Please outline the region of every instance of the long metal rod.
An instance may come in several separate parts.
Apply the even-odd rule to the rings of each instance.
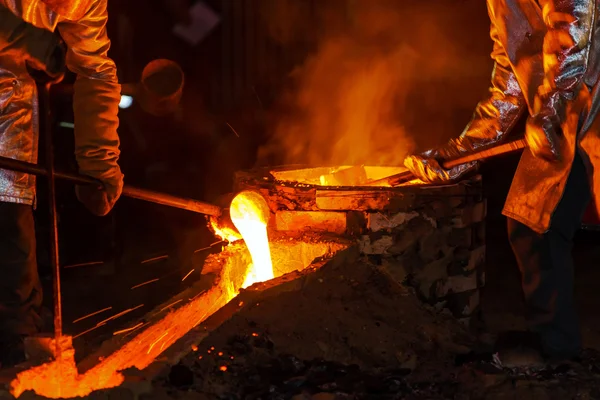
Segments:
[[[123,190],[123,196],[163,205],[217,217],[221,216],[223,209],[215,205],[187,198],[179,197],[126,185]],[[0,168],[26,173],[38,176],[49,177],[49,171],[39,165],[25,162],[4,157],[0,157]],[[98,181],[90,177],[83,175],[54,171],[54,177],[60,179],[83,185],[88,184],[98,184]]]
[[[48,196],[50,219],[50,236],[51,240],[50,251],[50,260],[53,272],[54,300],[54,330],[57,349],[57,357],[61,357],[61,348],[60,344],[62,336],[62,305],[59,250],[58,237],[58,225],[56,201],[56,192],[54,162],[54,156],[52,128],[52,117],[50,103],[50,88],[53,83],[46,83],[42,90],[42,107],[44,111],[45,149],[47,169],[48,187]]]
[[[526,148],[527,144],[525,140],[523,139],[511,142],[465,155],[456,159],[448,160],[444,160],[442,163],[442,168],[449,169],[459,165],[474,161],[480,161],[491,157],[514,152]],[[401,173],[390,176],[368,183],[368,186],[376,186],[384,184],[387,184],[393,187],[412,180],[416,178],[409,170]]]

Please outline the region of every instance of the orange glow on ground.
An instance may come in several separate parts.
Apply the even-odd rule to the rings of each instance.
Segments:
[[[82,374],[78,371],[74,359],[74,349],[64,351],[61,359],[20,372],[11,383],[10,391],[13,396],[18,397],[25,392],[30,390],[41,396],[54,399],[84,397],[97,390],[112,388],[118,386],[124,381],[124,377],[120,372],[132,367],[142,370],[148,366],[164,351],[188,332],[230,301],[237,294],[230,291],[226,280],[222,279],[219,283],[201,296],[167,315],[165,318],[147,328],[127,342],[122,347],[99,362],[96,366]]]

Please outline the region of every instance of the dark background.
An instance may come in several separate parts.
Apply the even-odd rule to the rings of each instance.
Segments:
[[[200,44],[193,47],[171,34],[172,25],[185,18],[189,1],[169,0],[109,0],[109,34],[113,42],[110,54],[117,64],[121,82],[137,82],[146,63],[158,57],[178,61],[187,76],[180,109],[172,116],[156,117],[144,113],[136,104],[120,113],[121,165],[128,184],[212,202],[219,196],[231,190],[234,171],[254,167],[259,147],[268,141],[278,118],[286,111],[285,96],[294,85],[290,74],[317,50],[321,33],[331,28],[325,15],[346,12],[352,0],[238,0],[206,1],[222,18],[221,24]],[[60,216],[60,250],[64,281],[65,331],[70,334],[77,334],[94,326],[71,322],[76,318],[106,307],[114,307],[107,315],[141,304],[145,305],[125,319],[81,337],[92,343],[126,326],[128,321],[166,300],[180,288],[182,276],[195,269],[190,281],[198,277],[204,257],[220,248],[206,227],[204,216],[123,198],[107,218],[94,218],[76,201],[71,184],[60,183],[58,196]],[[406,21],[397,27],[403,40],[419,56],[412,70],[433,71],[406,77],[408,101],[401,111],[404,126],[420,151],[461,134],[478,100],[486,93],[491,72],[489,24],[484,0],[430,0],[426,2],[370,0],[395,9]],[[500,212],[519,157],[515,155],[490,160],[482,168],[488,202],[488,293],[483,303],[497,315],[519,315],[521,297],[516,266],[506,239],[505,221]],[[37,211],[40,261],[46,284],[51,282],[46,258],[48,241],[44,183],[40,182],[40,206]],[[57,127],[54,132],[58,169],[74,169],[71,129]],[[70,99],[54,99],[55,121],[73,121]],[[135,291],[129,287],[159,277],[160,282]],[[146,259],[169,255],[165,261],[142,263]],[[435,43],[453,43],[451,49],[436,48]],[[431,65],[442,61],[447,74]],[[90,262],[99,264],[69,268],[73,265]],[[596,237],[587,235],[585,241],[594,244]],[[423,28],[422,17],[427,16],[427,26]]]

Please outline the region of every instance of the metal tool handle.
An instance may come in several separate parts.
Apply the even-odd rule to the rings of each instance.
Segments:
[[[148,190],[131,186],[125,185],[123,189],[122,195],[128,197],[163,205],[186,210],[207,215],[218,217],[222,214],[222,209],[215,205],[187,198],[179,197],[163,193]],[[44,168],[36,164],[29,163],[4,157],[0,157],[0,168],[26,173],[39,176],[48,176],[48,171]],[[79,185],[94,184],[102,184],[98,180],[84,175],[54,171],[55,178],[69,181]]]
[[[449,169],[459,165],[474,161],[480,161],[491,157],[514,152],[526,148],[527,144],[525,139],[515,141],[511,142],[465,155],[455,159],[442,161],[442,168]],[[388,184],[393,187],[412,180],[416,178],[413,173],[409,171],[405,171],[385,178],[370,182],[368,186],[375,186],[384,184]]]

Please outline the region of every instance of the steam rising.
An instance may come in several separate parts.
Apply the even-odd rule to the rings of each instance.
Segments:
[[[452,8],[457,4],[430,7],[413,2],[403,7],[398,0],[316,1],[316,9],[309,12],[300,5],[309,3],[295,0],[295,7],[283,15],[284,3],[293,3],[282,0],[270,16],[270,27],[274,35],[287,45],[302,39],[313,42],[315,50],[291,75],[292,85],[284,99],[288,111],[280,114],[270,141],[259,150],[259,163],[303,163],[318,165],[401,165],[405,156],[415,150],[415,142],[411,136],[410,124],[414,124],[419,105],[424,102],[439,101],[439,112],[423,117],[440,119],[440,127],[444,118],[451,117],[452,110],[444,105],[444,100],[424,93],[423,85],[428,82],[444,82],[465,74],[465,66],[456,63],[459,42],[444,34],[451,25]],[[475,106],[471,99],[468,108]]]

